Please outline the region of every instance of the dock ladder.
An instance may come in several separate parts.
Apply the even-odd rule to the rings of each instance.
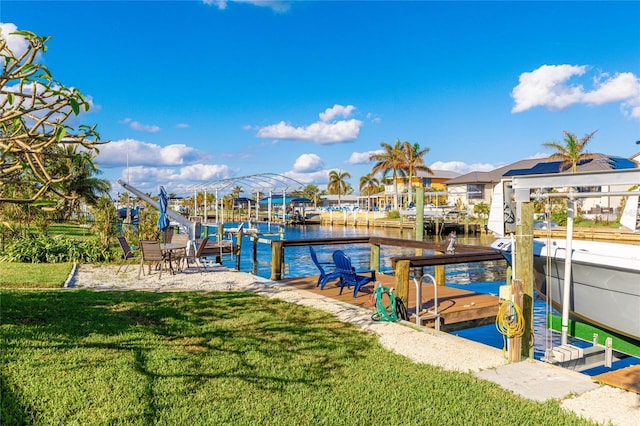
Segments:
[[[421,326],[423,320],[435,319],[435,329],[440,330],[440,322],[441,317],[438,311],[438,286],[434,277],[430,274],[426,274],[421,277],[419,281],[415,278],[413,279],[416,286],[416,324]],[[425,315],[420,315],[422,304],[422,285],[427,277],[430,279],[434,287],[434,302],[433,309],[427,310]]]

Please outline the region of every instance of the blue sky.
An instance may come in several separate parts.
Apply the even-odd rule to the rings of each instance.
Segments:
[[[168,192],[181,193],[194,184],[259,173],[277,173],[324,188],[330,169],[349,171],[356,193],[360,176],[372,171],[368,156],[384,142],[409,141],[431,149],[424,159],[431,168],[462,173],[490,169],[522,159],[551,154],[542,143],[562,140],[564,129],[580,136],[598,130],[587,149],[628,158],[640,149],[640,52],[640,2],[526,2],[242,1],[0,1],[0,19],[4,36],[15,28],[53,37],[41,59],[60,83],[80,89],[92,101],[92,110],[79,118],[83,124],[97,124],[102,140],[109,140],[97,160],[105,178],[113,182],[115,192],[123,190],[114,182],[120,177],[146,192],[156,193],[158,185],[165,185]]]

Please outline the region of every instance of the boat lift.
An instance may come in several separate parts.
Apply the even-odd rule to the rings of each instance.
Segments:
[[[572,363],[586,356],[585,350],[568,344],[569,316],[572,251],[573,223],[575,212],[575,200],[579,198],[596,198],[606,196],[630,196],[621,220],[622,224],[634,231],[638,231],[638,198],[639,190],[633,191],[588,192],[578,193],[572,188],[595,186],[632,186],[640,183],[640,169],[626,169],[622,170],[601,172],[582,172],[562,174],[554,174],[515,176],[511,179],[511,187],[516,207],[514,226],[522,223],[521,203],[528,202],[540,197],[569,197],[567,217],[566,246],[561,331],[561,345],[548,351],[545,361],[563,364]],[[557,188],[567,187],[572,189],[566,193],[551,193],[541,194],[531,191],[546,188]],[[610,337],[605,345],[605,365],[610,367],[613,358],[611,341]],[[502,215],[506,213],[506,205],[510,200],[505,199],[503,205],[499,206]],[[594,347],[598,337],[594,336]]]
[[[198,222],[193,222],[176,212],[168,208],[167,209],[166,214],[185,229],[190,241],[195,241],[200,236],[201,228],[201,224]],[[160,210],[159,203],[151,198],[146,194],[127,183],[121,180],[116,181],[127,190],[157,209]]]

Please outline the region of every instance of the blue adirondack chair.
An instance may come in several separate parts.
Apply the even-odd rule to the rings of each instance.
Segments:
[[[375,282],[375,270],[365,270],[357,271],[352,265],[350,257],[347,254],[340,250],[336,250],[333,254],[333,259],[336,266],[336,270],[340,275],[341,280],[340,287],[341,285],[340,295],[342,292],[345,285],[349,288],[353,285],[354,289],[353,297],[356,298],[359,291],[362,286],[370,282]],[[370,274],[369,276],[359,274]]]
[[[314,263],[318,269],[320,273],[317,283],[317,286],[321,286],[319,287],[323,290],[327,282],[333,280],[337,279],[341,276],[339,272],[333,271],[327,273],[324,268],[327,267],[336,267],[332,262],[319,262],[317,256],[316,252],[313,246],[309,246],[311,258]]]

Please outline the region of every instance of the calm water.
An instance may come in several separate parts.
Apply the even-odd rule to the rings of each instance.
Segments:
[[[445,270],[446,285],[482,293],[497,295],[499,291],[499,286],[505,284],[506,278],[505,262],[492,261],[453,265],[446,265]],[[377,236],[410,239],[416,238],[413,231],[407,230],[319,225],[284,227],[284,235],[286,240],[367,236]],[[534,357],[539,360],[543,355],[546,346],[560,344],[559,333],[550,334],[545,328],[546,308],[545,301],[537,296],[534,302]],[[257,275],[267,278],[271,276],[271,250],[269,244],[257,244],[258,264],[254,265],[252,261],[253,242],[246,236],[242,243],[241,264],[241,271],[252,272],[257,268]],[[308,247],[290,247],[285,249],[285,277],[317,275],[317,269],[311,260]],[[334,250],[341,249],[349,254],[356,268],[365,269],[369,268],[370,247],[367,243],[343,245],[315,246],[320,261],[329,260]],[[494,324],[452,332],[452,334],[499,348],[504,345],[502,336],[496,329]],[[415,249],[381,246],[381,271],[388,274],[394,274],[390,262],[390,257],[404,255],[415,255]],[[490,245],[494,240],[492,236],[483,235],[470,237],[458,235],[458,244]],[[280,227],[259,223],[260,232],[277,232]],[[235,267],[235,260],[227,259],[222,261],[226,266]],[[434,268],[424,268],[424,274],[434,274]],[[628,365],[629,359],[618,362],[617,367]],[[596,369],[585,373],[598,374],[606,370]],[[442,241],[444,238],[437,239],[427,236],[429,241]],[[236,223],[228,223],[226,227],[237,227]],[[631,358],[637,364],[640,360]],[[275,236],[266,238],[279,239]],[[572,342],[579,345],[583,342]]]

